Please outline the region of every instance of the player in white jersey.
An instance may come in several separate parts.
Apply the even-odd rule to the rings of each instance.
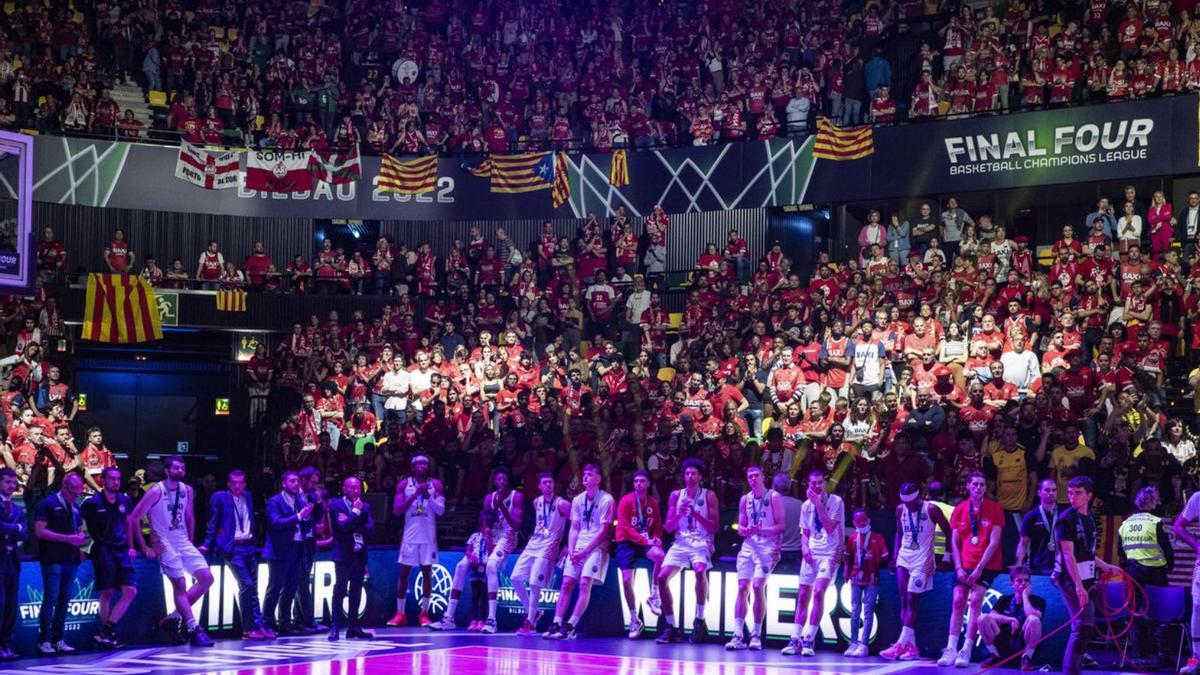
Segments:
[[[442,482],[429,476],[430,459],[424,455],[414,455],[410,461],[411,474],[397,483],[392,509],[395,517],[404,516],[404,526],[399,555],[399,572],[396,592],[397,598],[397,609],[395,615],[387,622],[388,626],[401,627],[407,625],[407,617],[405,611],[408,583],[412,567],[419,567],[422,581],[422,592],[420,602],[419,624],[424,628],[432,623],[428,613],[432,590],[432,567],[438,560],[437,532],[436,527],[437,519],[445,513],[445,502]]]
[[[707,572],[711,567],[711,557],[714,536],[719,526],[719,509],[716,494],[700,485],[704,465],[699,459],[690,458],[682,462],[684,489],[672,491],[669,497],[665,528],[675,534],[675,539],[665,556],[657,579],[666,627],[655,641],[661,645],[680,641],[681,630],[676,624],[673,601],[669,588],[670,579],[682,568],[689,567],[695,574],[696,610],[690,642],[701,643],[707,638],[708,630],[704,617],[708,590]]]
[[[1193,600],[1190,620],[1191,632],[1192,655],[1180,672],[1185,675],[1195,675],[1200,672],[1200,603],[1195,600],[1200,597],[1200,556],[1197,556],[1192,578],[1191,592]],[[1185,542],[1200,553],[1200,541],[1189,528],[1190,524],[1200,521],[1200,492],[1192,494],[1181,513],[1176,519],[1173,526],[1173,531],[1177,537]]]
[[[510,488],[508,469],[498,468],[494,471],[493,482],[495,490],[484,497],[483,510],[493,513],[495,523],[491,530],[494,543],[492,551],[488,554],[485,566],[488,594],[488,617],[482,629],[482,633],[496,633],[497,598],[499,586],[499,573],[504,567],[507,557],[516,546],[517,534],[521,524],[523,498],[521,494]],[[441,621],[427,625],[432,630],[455,630],[454,615],[458,600],[466,583],[470,564],[465,556],[456,566],[450,600]]]
[[[765,584],[781,557],[781,548],[785,517],[783,501],[775,491],[765,486],[761,467],[752,465],[745,470],[750,491],[739,501],[738,534],[744,539],[736,561],[738,586],[734,609],[733,637],[725,646],[726,650],[762,649],[762,631],[766,613],[765,596]],[[754,604],[754,624],[750,628],[750,641],[746,642],[743,636],[749,593],[753,584]]]
[[[535,634],[540,612],[538,608],[541,590],[550,583],[559,554],[562,537],[570,518],[571,503],[555,495],[555,485],[553,473],[543,471],[538,478],[541,495],[533,501],[534,528],[510,575],[514,590],[526,611],[526,618],[521,628],[515,632],[519,635]]]
[[[611,495],[600,489],[601,471],[596,464],[584,464],[581,477],[584,492],[576,496],[571,502],[570,525],[562,583],[553,624],[543,637],[550,639],[568,640],[576,638],[576,629],[589,604],[593,585],[605,583],[609,560],[609,541],[612,535],[615,512],[615,502]],[[564,619],[576,586],[580,590],[571,617],[564,624]]]
[[[950,538],[950,525],[941,509],[934,504],[920,499],[920,487],[914,483],[903,483],[899,492],[901,503],[896,509],[896,523],[894,543],[896,576],[899,589],[902,629],[898,641],[882,651],[879,657],[889,660],[916,660],[920,656],[916,641],[917,605],[920,595],[931,589],[936,564],[935,551],[935,530],[940,527],[948,542]]]
[[[131,557],[135,557],[139,549],[150,559],[157,559],[163,572],[169,579],[172,587],[175,609],[164,621],[178,631],[180,622],[185,626],[194,646],[212,646],[214,642],[197,622],[192,611],[193,604],[205,594],[214,580],[204,557],[192,543],[194,530],[193,489],[183,482],[186,471],[185,462],[180,457],[169,457],[163,463],[168,477],[149,489],[129,516],[128,535]],[[148,516],[150,526],[151,546],[147,545],[143,537],[141,523]],[[189,588],[187,583],[187,575],[193,576],[194,582]]]
[[[827,494],[825,488],[827,479],[823,471],[811,471],[807,483],[807,500],[802,504],[800,523],[802,560],[798,583],[793,635],[781,653],[785,655],[815,656],[814,639],[824,614],[824,600],[826,591],[833,580],[841,563],[845,542],[845,504],[837,494]]]

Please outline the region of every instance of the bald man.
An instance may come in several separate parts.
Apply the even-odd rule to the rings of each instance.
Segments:
[[[76,651],[63,640],[68,606],[77,569],[81,561],[81,548],[88,540],[83,531],[83,520],[77,504],[83,490],[83,479],[77,474],[71,473],[64,478],[60,490],[49,495],[35,507],[34,532],[39,541],[39,557],[43,587],[43,596],[39,619],[38,650],[43,655],[61,654]]]
[[[357,477],[348,477],[342,483],[342,497],[330,500],[328,511],[333,531],[332,559],[335,565],[335,579],[333,597],[333,614],[328,640],[338,641],[340,628],[346,626],[346,638],[372,640],[373,634],[359,627],[359,605],[366,568],[367,554],[366,543],[375,528],[369,504],[362,500],[362,484]],[[348,611],[344,613],[342,607],[348,596]]]

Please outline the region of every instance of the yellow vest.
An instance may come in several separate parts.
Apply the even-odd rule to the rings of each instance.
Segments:
[[[1158,525],[1161,519],[1149,513],[1136,513],[1123,521],[1119,529],[1119,535],[1123,549],[1128,559],[1148,567],[1164,567],[1166,563],[1165,555],[1158,541]]]

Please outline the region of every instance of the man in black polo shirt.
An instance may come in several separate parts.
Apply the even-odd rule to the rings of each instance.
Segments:
[[[1009,571],[1013,594],[1001,596],[993,605],[990,612],[980,617],[979,632],[990,655],[989,665],[1007,664],[1010,657],[1021,651],[1020,664],[1021,670],[1034,670],[1033,659],[1036,646],[1042,636],[1042,621],[1047,601],[1031,592],[1031,570],[1023,564],[1016,564]]]
[[[1061,591],[1068,615],[1072,618],[1070,635],[1063,657],[1062,671],[1067,675],[1081,674],[1085,648],[1095,629],[1095,607],[1092,598],[1092,591],[1099,576],[1104,573],[1117,572],[1118,568],[1096,557],[1097,530],[1095,518],[1089,509],[1094,490],[1092,480],[1085,476],[1076,476],[1068,482],[1067,495],[1070,506],[1061,513],[1055,529],[1056,558],[1052,579]]]
[[[115,467],[108,467],[101,470],[100,481],[102,491],[85,500],[80,508],[89,534],[93,541],[90,553],[95,575],[95,588],[99,592],[101,629],[94,639],[102,647],[113,649],[120,647],[115,635],[115,626],[124,615],[137,593],[132,562],[128,554],[130,538],[127,529],[127,518],[133,511],[132,500],[122,492],[121,471]],[[113,598],[118,591],[120,596],[114,605]]]
[[[76,503],[83,491],[83,479],[77,474],[68,474],[63,480],[61,489],[42,500],[35,509],[34,528],[35,535],[40,541],[39,555],[43,587],[43,598],[40,610],[38,648],[43,655],[61,654],[76,651],[63,640],[68,606],[77,568],[81,560],[81,548],[89,538],[83,531],[83,521]]]
[[[1056,551],[1054,532],[1059,516],[1059,509],[1056,503],[1057,490],[1055,479],[1047,478],[1040,481],[1037,493],[1039,504],[1026,514],[1023,518],[1020,530],[1020,538],[1016,551],[1015,560],[1017,564],[1028,566],[1033,575],[1048,575],[1053,571]]]

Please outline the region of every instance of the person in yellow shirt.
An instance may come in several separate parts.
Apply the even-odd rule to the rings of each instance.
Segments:
[[[989,479],[991,491],[1004,510],[1019,517],[1032,506],[1037,487],[1037,462],[1034,454],[1019,443],[1017,430],[1014,426],[1004,425],[990,438],[984,453],[983,468]],[[1037,455],[1043,456],[1049,433],[1048,427],[1044,427]]]
[[[1094,472],[1096,457],[1095,452],[1089,447],[1080,442],[1080,428],[1078,423],[1069,421],[1063,423],[1056,435],[1056,443],[1050,455],[1050,468],[1051,476],[1056,482],[1057,494],[1056,503],[1063,507],[1068,503],[1066,491],[1068,480],[1077,475],[1086,475],[1091,476]]]

